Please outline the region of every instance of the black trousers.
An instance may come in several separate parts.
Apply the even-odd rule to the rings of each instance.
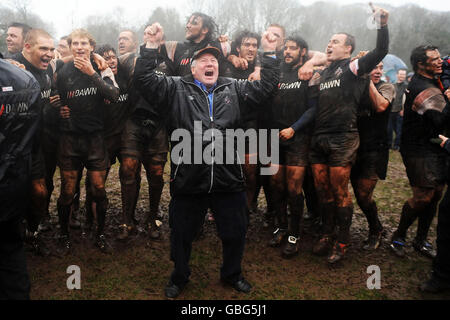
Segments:
[[[174,269],[171,276],[172,283],[181,286],[185,285],[188,281],[190,274],[189,262],[193,241],[203,224],[207,209],[211,208],[214,216],[219,238],[222,240],[223,262],[220,274],[222,280],[233,282],[242,279],[242,273],[241,264],[243,256],[245,244],[245,237],[248,224],[248,218],[246,212],[246,197],[245,192],[234,192],[230,193],[220,193],[189,195],[177,195],[172,197],[169,209],[169,225],[171,229],[171,259],[174,263]]]
[[[1,222],[0,225],[0,300],[29,300],[30,283],[27,270],[25,252],[24,253],[22,234],[20,224],[20,220],[15,221]]]
[[[439,209],[438,215],[437,234],[437,255],[433,261],[433,273],[439,278],[449,283],[450,283],[450,189],[447,190],[440,204]]]

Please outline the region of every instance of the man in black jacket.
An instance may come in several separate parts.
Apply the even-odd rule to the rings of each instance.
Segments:
[[[38,102],[40,91],[39,84],[30,73],[22,70],[0,59],[0,192],[0,201],[1,205],[0,216],[0,300],[7,299],[17,299],[22,300],[29,299],[30,284],[26,264],[25,253],[23,249],[23,242],[20,229],[21,221],[24,217],[30,201],[29,192],[31,155],[34,137],[39,125],[40,112]]]
[[[228,129],[238,129],[241,123],[241,105],[247,102],[259,103],[270,96],[278,83],[278,61],[273,57],[265,57],[261,81],[250,82],[218,77],[218,58],[221,54],[217,48],[207,47],[195,53],[191,67],[192,74],[181,78],[160,76],[156,73],[158,46],[162,36],[153,42],[147,42],[146,47],[141,49],[141,57],[137,60],[135,72],[135,84],[145,98],[150,101],[155,101],[163,118],[167,118],[168,133],[172,135],[171,154],[171,192],[172,198],[169,210],[169,224],[171,228],[171,258],[176,266],[165,289],[165,295],[170,298],[177,297],[188,281],[190,276],[189,261],[193,239],[202,225],[208,208],[212,209],[223,248],[223,264],[221,270],[221,280],[242,292],[250,292],[251,286],[242,276],[241,263],[244,251],[247,222],[244,177],[234,142],[235,137]],[[274,56],[275,38],[266,33],[262,42],[264,49]],[[232,148],[223,151],[226,142],[231,143]],[[156,28],[154,34],[161,33]]]

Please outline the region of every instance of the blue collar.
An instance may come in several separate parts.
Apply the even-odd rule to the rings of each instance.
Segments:
[[[216,83],[208,90],[204,84],[199,81],[198,80],[194,79],[194,83],[198,86],[204,91],[210,94],[215,88],[217,84],[218,83]]]

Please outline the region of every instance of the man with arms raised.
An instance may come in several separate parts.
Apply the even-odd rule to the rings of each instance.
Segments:
[[[221,280],[242,292],[250,292],[251,286],[242,276],[241,263],[244,251],[247,222],[244,178],[236,154],[236,145],[226,151],[215,144],[204,141],[198,155],[191,147],[191,151],[180,149],[180,141],[175,139],[172,142],[171,193],[172,197],[169,212],[169,222],[171,229],[171,258],[176,266],[165,289],[165,295],[172,299],[179,295],[189,280],[190,273],[189,262],[192,244],[195,236],[201,227],[208,208],[212,209],[223,248],[223,264],[221,270]],[[149,101],[157,101],[158,110],[166,120],[170,134],[181,127],[191,138],[192,144],[188,143],[192,148],[200,128],[203,132],[214,128],[212,138],[223,136],[223,146],[227,145],[226,140],[234,139],[234,134],[231,138],[225,130],[239,128],[241,121],[241,108],[245,101],[258,104],[268,98],[273,92],[278,82],[278,61],[273,57],[264,57],[261,81],[251,82],[241,82],[227,78],[218,77],[219,70],[218,59],[221,54],[217,48],[207,47],[195,52],[190,74],[184,77],[172,77],[160,76],[155,72],[159,43],[162,38],[159,29],[154,32],[159,35],[154,42],[147,42],[146,47],[141,50],[141,57],[137,61],[135,73],[135,82],[142,95]],[[262,41],[263,48],[272,54],[275,47],[274,38],[267,33]],[[232,164],[226,164],[222,161],[216,161],[221,153],[223,160],[232,158]],[[203,160],[205,154],[208,161]]]

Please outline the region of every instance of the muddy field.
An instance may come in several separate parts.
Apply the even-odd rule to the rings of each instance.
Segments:
[[[252,215],[243,263],[244,275],[254,287],[250,294],[244,295],[222,285],[219,280],[219,272],[221,261],[221,245],[215,231],[214,222],[206,221],[204,236],[194,243],[191,260],[192,279],[178,299],[229,300],[247,299],[251,300],[374,299],[450,299],[450,293],[435,295],[424,295],[418,291],[418,285],[429,276],[432,261],[421,256],[409,246],[407,258],[399,259],[389,251],[388,242],[399,220],[399,215],[404,202],[411,193],[399,152],[392,152],[387,181],[379,182],[375,194],[381,220],[386,230],[382,246],[374,252],[366,252],[361,248],[368,232],[366,220],[356,204],[352,228],[352,243],[345,260],[338,267],[327,266],[326,258],[314,256],[311,252],[314,236],[310,228],[303,239],[300,254],[289,260],[281,259],[280,250],[268,247],[271,230],[263,228],[261,217],[266,208],[264,197],[260,194],[258,215]],[[145,233],[141,233],[124,242],[115,241],[118,229],[121,206],[117,164],[111,172],[107,187],[110,203],[107,219],[107,236],[114,249],[112,254],[102,254],[89,238],[82,238],[80,230],[73,230],[74,253],[64,257],[53,255],[46,257],[36,256],[30,250],[27,254],[29,270],[32,284],[31,299],[88,299],[153,300],[164,299],[163,289],[171,272],[172,264],[169,258],[169,235],[167,215],[169,201],[168,166],[166,166],[165,184],[160,209],[163,219],[163,237],[161,241],[151,241]],[[56,207],[56,196],[59,192],[59,179],[57,179],[57,187],[52,198],[51,211],[54,230],[43,234],[52,248],[58,234]],[[66,284],[69,275],[65,272],[70,265],[79,265],[81,272],[81,290],[68,290]],[[372,265],[379,266],[381,271],[381,290],[367,290],[367,268]],[[140,219],[148,208],[148,193],[146,177],[143,172],[141,193],[136,216]],[[408,239],[409,245],[415,235],[416,223],[410,228]],[[430,232],[430,240],[435,243],[435,219]]]

